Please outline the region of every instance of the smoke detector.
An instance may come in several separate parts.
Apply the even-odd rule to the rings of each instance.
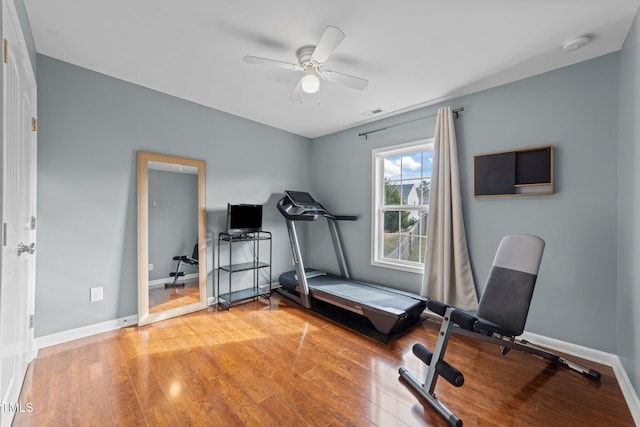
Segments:
[[[384,111],[381,107],[377,107],[373,109],[362,113],[360,114],[366,118],[372,117],[379,114],[383,113]]]
[[[581,48],[590,42],[592,37],[589,33],[581,36],[571,38],[565,41],[562,46],[565,52],[571,52]]]

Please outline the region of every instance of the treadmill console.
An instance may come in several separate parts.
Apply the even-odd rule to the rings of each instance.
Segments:
[[[319,203],[314,200],[310,194],[306,192],[296,191],[286,191],[285,193],[288,198],[292,204],[298,207],[305,209],[317,209],[321,207]]]
[[[321,216],[333,220],[343,220],[354,221],[359,218],[356,216],[334,215],[329,212],[308,193],[300,191],[291,191],[287,190],[284,197],[277,203],[278,210],[287,219],[295,221],[313,221]]]
[[[307,192],[295,191],[286,191],[283,207],[288,215],[293,216],[312,216],[316,217],[319,215],[331,215],[322,206],[321,204],[314,200],[312,196]]]

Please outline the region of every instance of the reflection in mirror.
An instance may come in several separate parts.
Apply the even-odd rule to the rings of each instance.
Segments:
[[[139,265],[139,325],[168,318],[206,308],[206,218],[204,194],[205,166],[204,161],[144,152],[139,152],[138,157]]]
[[[148,227],[149,303],[149,312],[153,313],[180,306],[198,302],[199,298],[198,282],[197,207],[197,167],[177,167],[167,170],[167,166],[175,166],[157,162],[148,162]]]

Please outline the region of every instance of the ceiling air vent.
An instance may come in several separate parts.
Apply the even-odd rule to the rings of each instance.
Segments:
[[[362,113],[360,114],[366,118],[372,117],[376,115],[378,115],[384,112],[384,111],[381,107],[377,107],[373,109]]]

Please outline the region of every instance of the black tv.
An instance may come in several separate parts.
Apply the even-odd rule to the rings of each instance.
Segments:
[[[226,232],[231,235],[236,235],[259,231],[262,229],[262,205],[252,204],[230,204],[229,202],[227,212],[227,228]]]

